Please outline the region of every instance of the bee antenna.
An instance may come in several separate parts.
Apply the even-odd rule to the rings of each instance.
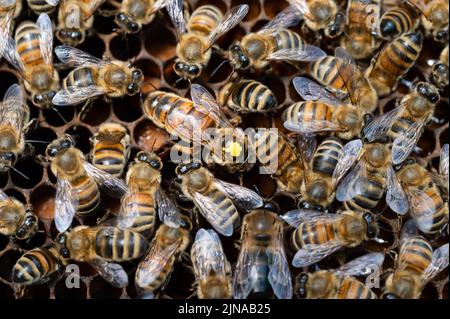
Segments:
[[[59,119],[63,119],[62,120],[65,124],[69,123],[67,121],[59,111],[58,109],[57,109],[53,106],[51,106],[51,109],[61,118]]]
[[[33,140],[25,140],[26,143],[34,143],[43,144],[47,144],[51,142],[47,141]]]
[[[13,170],[13,171],[17,173],[21,176],[27,180],[30,180],[30,178],[26,175],[14,167],[12,166],[8,167]]]
[[[229,60],[225,60],[221,62],[213,71],[210,75],[210,78],[214,77],[214,76],[222,66],[226,63],[230,63]]]
[[[142,83],[143,86],[148,85],[150,85],[153,89],[158,90],[158,88],[150,81],[146,81]]]
[[[184,79],[181,77],[179,78],[175,81],[175,85],[176,85]]]

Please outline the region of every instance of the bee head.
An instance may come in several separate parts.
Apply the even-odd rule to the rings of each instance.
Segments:
[[[0,172],[7,172],[9,169],[11,167],[16,163],[17,159],[16,155],[14,152],[8,151],[2,151],[4,152],[0,152]]]
[[[116,16],[114,21],[124,32],[133,34],[137,33],[141,30],[141,26],[130,18],[128,15],[123,12],[119,12]]]
[[[35,215],[33,214],[27,214],[22,224],[18,229],[16,232],[15,237],[19,240],[23,240],[29,238],[35,234],[38,226],[38,221]]]
[[[434,104],[438,103],[440,99],[440,95],[438,89],[433,85],[429,83],[424,82],[420,82],[416,84],[415,89],[416,92],[426,98],[430,103]]]
[[[72,136],[68,135],[65,135],[65,136],[61,138],[54,141],[47,146],[46,151],[46,155],[52,158],[56,156],[59,151],[72,147],[76,144]]]
[[[446,29],[444,30],[443,30],[436,32],[435,36],[435,40],[439,42],[448,42],[449,34],[447,29]]]
[[[83,42],[85,37],[85,33],[81,29],[69,28],[67,28],[57,29],[56,34],[57,37],[63,44],[75,47],[82,43]]]
[[[194,162],[192,163],[184,163],[177,166],[176,170],[176,174],[179,175],[185,175],[194,170],[201,168],[201,163],[199,162]]]
[[[61,233],[59,234],[58,234],[55,240],[55,241],[59,247],[59,252],[62,257],[66,259],[69,259],[70,257],[70,252],[68,248],[67,247],[67,237],[65,233]]]
[[[334,19],[329,26],[325,30],[325,34],[327,37],[334,38],[339,36],[343,33],[345,26],[345,17],[343,13],[339,12],[340,13],[337,13]]]
[[[142,151],[137,154],[136,158],[138,162],[143,162],[147,163],[153,168],[157,170],[161,170],[163,166],[161,159],[156,155],[152,153],[153,154],[150,154]]]
[[[200,65],[187,63],[179,60],[176,60],[175,64],[174,65],[174,70],[177,75],[186,80],[192,80],[196,78],[200,75],[201,71],[201,69]]]
[[[308,281],[309,277],[310,276],[306,273],[302,273],[297,276],[297,286],[296,293],[298,297],[302,299],[306,299],[307,297],[307,289],[306,285]]]
[[[247,69],[250,65],[250,61],[248,57],[244,54],[239,44],[234,44],[229,48],[231,64],[235,69]]]
[[[379,233],[377,222],[375,216],[371,213],[365,213],[363,216],[364,221],[365,221],[367,226],[367,230],[366,235],[367,233],[367,238],[372,239],[378,238],[377,237]]]

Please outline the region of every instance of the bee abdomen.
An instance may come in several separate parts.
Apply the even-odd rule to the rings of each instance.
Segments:
[[[142,285],[140,282],[140,273],[142,270],[138,265],[138,269],[136,273],[136,282],[137,286],[145,291],[149,291],[152,292],[156,290],[162,286],[165,282],[166,281],[168,276],[171,272],[175,261],[175,256],[171,256],[167,262],[166,264],[153,281],[152,281],[146,285]]]
[[[38,248],[30,251],[21,256],[14,266],[13,271],[12,278],[14,283],[25,284],[31,284],[43,281],[51,274],[58,270],[59,266],[55,258],[48,249],[44,248]]]
[[[15,38],[16,40],[17,51],[25,67],[30,67],[43,64],[44,62],[43,56],[40,49],[40,31],[34,23],[30,22],[24,22],[17,27],[16,34]]]
[[[290,30],[286,29],[281,29],[280,31],[276,33],[275,38],[276,46],[275,50],[290,49],[303,49],[305,45],[305,44],[304,40],[300,37],[300,35]]]
[[[56,6],[54,6],[50,4],[45,0],[27,0],[29,6],[36,14],[45,13],[50,13],[55,10]]]
[[[339,159],[343,154],[343,146],[340,140],[336,138],[330,137],[325,140],[320,144],[315,153],[312,162],[312,170],[315,172],[322,173],[326,175],[331,177],[333,174],[336,166]]]
[[[223,15],[220,9],[215,6],[211,5],[204,5],[197,8],[192,14],[189,20],[188,25],[188,30],[192,32],[198,32],[205,35],[209,35],[211,32],[217,25],[221,19],[222,19]]]
[[[265,112],[271,110],[277,106],[277,101],[275,96],[269,88],[262,84],[256,81],[249,80],[245,80],[238,83],[232,94],[230,103],[228,103],[228,106],[233,109],[238,111],[261,112]]]
[[[335,232],[333,226],[329,224],[321,223],[303,223],[294,231],[292,235],[291,242],[293,246],[296,250],[300,250],[304,245],[310,244],[319,245],[334,239],[335,237]]]
[[[311,101],[301,102],[295,103],[286,109],[283,115],[285,120],[294,124],[308,123],[312,121],[319,123],[322,122],[327,122],[331,121],[333,114],[331,107],[326,104],[321,102]],[[317,130],[321,130],[318,127]]]
[[[354,210],[358,211],[365,210],[370,210],[376,207],[380,199],[383,197],[385,189],[384,185],[379,181],[373,178],[368,178],[360,177],[360,181],[356,184],[359,190],[355,190],[356,196],[349,200],[345,202],[345,206],[350,210]]]
[[[253,287],[253,293],[262,293],[267,292],[270,288],[270,284],[268,280],[269,268],[268,260],[265,254],[259,253],[255,258],[255,262],[252,266],[254,270],[251,272],[253,276],[252,281],[254,282]]]
[[[239,214],[236,208],[231,200],[224,194],[220,191],[216,189],[212,189],[212,190],[204,195],[209,197],[215,205],[218,217],[222,219],[218,224],[225,227],[231,224],[235,224],[239,219]],[[229,219],[228,216],[232,216]]]
[[[354,278],[347,276],[342,280],[339,290],[337,298],[340,299],[378,299],[374,292],[361,282]]]
[[[153,234],[155,225],[155,220],[156,212],[154,198],[151,194],[142,192],[140,193],[135,193],[131,194],[130,204],[124,207],[125,211],[129,208],[134,210],[136,205],[138,206],[138,215],[135,219],[133,223],[128,229],[135,232],[139,233],[146,237],[147,237]]]
[[[138,233],[128,230],[122,230],[118,228],[114,228],[113,236],[107,231],[100,229],[96,236],[96,253],[101,257],[119,262],[131,260],[139,257],[143,255],[147,248],[147,243],[144,237]]]
[[[432,260],[433,249],[427,241],[421,237],[417,236],[409,238],[402,244],[399,256],[399,265],[403,270],[407,269],[411,270],[416,273],[422,274],[424,270],[428,267]]]
[[[408,9],[405,7],[396,7],[387,11],[382,17],[380,21],[380,32],[383,37],[388,38],[392,38],[411,31],[416,27],[418,21],[417,16],[413,11]]]
[[[78,201],[77,213],[83,215],[88,215],[94,212],[100,203],[100,194],[97,183],[85,175],[74,182],[72,182],[72,187]]]
[[[112,175],[116,176],[120,176],[123,170],[126,163],[125,154],[125,150],[124,146],[120,143],[115,144],[103,143],[100,142],[95,145],[94,151],[94,155],[92,160],[94,165],[100,169]]]
[[[448,221],[448,206],[443,200],[437,188],[433,185],[432,187],[428,187],[425,191],[428,195],[427,198],[431,200],[433,204],[431,206],[429,200],[425,200],[416,204],[417,215],[416,217],[418,221],[419,228],[426,233],[432,234],[440,232],[445,225]],[[425,219],[424,224],[429,224],[429,219],[432,215],[432,225],[428,229],[423,229],[421,220]]]
[[[97,71],[92,67],[79,67],[69,73],[69,74],[63,81],[63,85],[65,89],[66,89],[72,86],[75,87],[86,87],[94,85],[97,85]]]
[[[312,63],[311,62],[309,74],[320,83],[325,86],[333,88],[337,90],[346,90],[345,83],[342,77],[339,72],[338,67],[339,60],[337,58],[330,56],[325,57]]]

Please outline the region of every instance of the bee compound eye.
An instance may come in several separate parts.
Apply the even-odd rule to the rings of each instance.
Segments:
[[[150,162],[150,164],[153,168],[158,169],[160,169],[162,167],[161,162],[156,159],[152,159]]]

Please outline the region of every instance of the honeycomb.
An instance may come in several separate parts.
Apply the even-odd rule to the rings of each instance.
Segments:
[[[79,289],[67,289],[63,278],[49,284],[28,287],[18,293],[9,283],[12,266],[23,252],[50,242],[57,234],[53,219],[53,212],[56,180],[47,166],[36,160],[39,155],[44,155],[46,144],[34,143],[34,154],[17,163],[16,168],[27,176],[28,180],[14,171],[0,176],[0,186],[7,194],[32,205],[39,219],[40,232],[27,243],[16,243],[0,235],[0,298],[54,298],[58,299],[71,298],[132,298],[136,296],[133,279],[136,263],[126,263],[124,267],[130,275],[130,283],[127,288],[119,289],[112,287],[87,264],[80,263],[82,283]],[[176,36],[167,14],[161,11],[151,24],[145,27],[140,34],[125,37],[114,32],[115,25],[112,18],[96,16],[93,31],[79,48],[97,57],[107,56],[124,61],[130,60],[143,71],[145,78],[143,93],[149,92],[155,87],[185,96],[189,93],[189,85],[186,81],[176,82],[177,77],[172,70],[175,56]],[[140,96],[115,99],[110,104],[98,98],[82,120],[77,117],[81,107],[61,107],[60,111],[65,120],[52,110],[42,112],[30,103],[31,114],[39,123],[26,139],[50,142],[65,132],[76,136],[76,144],[86,155],[90,149],[89,138],[94,134],[101,123],[112,121],[120,123],[127,127],[132,137],[133,147],[130,162],[139,150],[158,151],[163,156],[169,136],[142,115]],[[283,127],[280,116],[285,106],[300,100],[291,83],[292,76],[302,73],[303,65],[298,68],[288,64],[279,63],[272,65],[271,71],[266,73],[241,73],[245,77],[259,80],[273,90],[281,106],[276,112],[267,115],[253,114],[242,116],[242,127],[275,127],[287,133]],[[224,49],[247,33],[257,30],[288,5],[285,1],[273,0],[188,0],[191,9],[207,3],[216,5],[224,11],[238,4],[245,3],[250,6],[249,13],[240,24],[217,42]],[[368,251],[388,251],[397,249],[402,221],[383,204],[376,209],[383,213],[380,218],[381,236],[387,244],[367,243],[356,249],[345,250],[319,263],[319,268],[334,268]],[[448,143],[449,112],[447,91],[437,107],[434,122],[428,126],[418,144],[421,149],[417,156],[422,164],[437,169],[441,145]],[[282,213],[297,206],[292,196],[279,191],[276,182],[266,175],[259,175],[256,167],[243,175],[235,176],[216,170],[215,175],[224,180],[257,188],[261,194],[277,203]],[[194,274],[181,263],[177,263],[162,296],[172,298],[187,298],[193,296]],[[209,65],[198,82],[217,92],[229,79],[232,69],[227,63],[211,78],[210,73],[224,60],[220,53],[214,53]],[[426,79],[430,69],[427,64],[428,58],[436,59],[442,48],[428,38],[418,63],[407,75],[406,80]],[[448,268],[425,287],[421,298],[448,298]],[[2,60],[0,68],[0,97],[10,85],[20,80],[18,73]],[[300,26],[292,28],[303,35],[305,39],[331,53],[337,43],[318,38]],[[224,250],[231,264],[236,264],[238,251],[234,244],[240,235],[237,231],[231,238],[223,238]],[[379,112],[384,113],[394,107],[397,96],[407,93],[408,89],[401,85],[397,92],[381,100]],[[172,180],[175,165],[165,160],[163,173],[165,182]],[[104,201],[104,212],[117,213],[119,205],[117,200]],[[28,19],[35,21],[36,16],[25,7],[17,21]],[[387,254],[384,270],[388,272],[393,266],[393,254]],[[107,9],[119,6],[119,2],[112,1],[102,6]],[[449,241],[447,237],[432,242],[434,247]],[[193,207],[183,203],[182,208],[189,211]],[[294,276],[302,270],[290,268]],[[370,61],[363,61],[363,68]]]

